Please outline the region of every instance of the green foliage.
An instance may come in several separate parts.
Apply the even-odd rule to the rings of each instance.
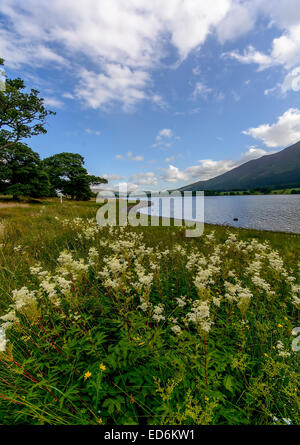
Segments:
[[[300,250],[300,237],[296,235],[206,226],[204,236],[193,239],[185,238],[182,227],[127,228],[123,230],[105,228],[100,230],[94,220],[98,206],[92,202],[80,203],[47,201],[42,205],[5,209],[1,213],[4,230],[0,252],[0,316],[10,309],[13,291],[25,286],[30,292],[35,291],[35,300],[18,311],[19,322],[7,331],[7,350],[0,354],[0,424],[170,424],[187,425],[204,424],[285,424],[288,418],[294,424],[299,424],[298,357],[291,349],[292,329],[299,325],[298,312],[292,301],[291,285],[299,286],[298,262]],[[222,299],[220,306],[211,306],[212,329],[206,333],[187,321],[190,306],[201,295]],[[253,296],[243,316],[239,306],[226,297],[226,281],[235,282],[230,273],[236,274],[243,288],[250,288]],[[63,294],[56,288],[61,304],[54,305],[51,295],[41,288],[40,281],[63,277],[72,283],[70,289]],[[201,293],[194,282],[204,258],[207,269],[211,268],[211,261],[221,260],[221,269]],[[270,293],[253,284],[248,268],[260,257],[261,264],[260,278],[270,284]],[[127,266],[126,273],[114,268],[114,282],[120,281],[116,289],[109,286],[106,268],[114,265],[118,259]],[[162,302],[165,320],[156,321],[151,311]],[[150,287],[135,287],[142,284],[141,267],[146,277],[153,272],[153,281]],[[154,305],[144,312],[140,307],[142,295]],[[279,356],[277,345],[280,340],[290,355]],[[174,317],[181,328],[180,336],[172,331]],[[186,307],[178,306],[176,298],[186,296]],[[270,258],[283,263],[282,269],[270,265]],[[41,271],[34,274],[29,270],[40,262]],[[64,256],[64,261],[57,261],[64,250],[73,258]],[[191,263],[192,253],[201,255]],[[262,254],[263,245],[269,256]]]
[[[19,78],[15,79],[10,79],[6,78],[5,85],[5,89],[0,89],[0,137],[1,141],[0,148],[4,148],[8,147],[24,138],[28,138],[32,136],[46,133],[45,125],[47,116],[56,114],[44,107],[44,99],[39,97],[39,91],[32,89],[29,93],[24,91],[26,87],[23,80]],[[3,59],[0,59],[0,68],[4,63]]]
[[[91,184],[97,185],[98,184],[108,182],[103,178],[89,175],[84,167],[84,159],[80,154],[66,153],[59,153],[43,160],[43,164],[45,171],[49,174],[52,195],[56,196],[56,191],[61,191],[64,195],[69,196],[73,199],[82,200],[87,200],[92,197],[92,193],[90,189]]]
[[[36,198],[50,195],[49,194],[49,180],[47,174],[43,171],[41,162],[38,154],[33,151],[27,146],[21,143],[17,143],[1,150],[0,155],[0,189],[1,193],[12,195],[15,200],[20,196],[28,196]]]

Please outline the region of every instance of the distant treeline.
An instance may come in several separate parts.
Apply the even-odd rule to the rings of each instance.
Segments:
[[[299,188],[288,188],[280,189],[276,188],[260,187],[250,190],[243,190],[221,191],[209,191],[209,190],[204,192],[205,196],[224,196],[247,195],[253,195],[262,194],[266,195],[271,194],[300,194],[300,185]]]
[[[84,167],[84,159],[80,154],[66,153],[58,153],[41,161],[39,154],[26,145],[21,143],[17,143],[5,148],[2,148],[0,152],[0,194],[12,195],[13,199],[17,199],[21,196],[33,197],[33,198],[57,196],[59,192],[72,199],[81,200],[89,200],[93,195],[90,186],[92,184],[98,184],[108,182],[103,178],[90,175]]]

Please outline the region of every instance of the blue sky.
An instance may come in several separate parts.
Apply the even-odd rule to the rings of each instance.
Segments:
[[[43,157],[63,151],[80,153],[85,157],[87,170],[94,175],[106,175],[110,186],[127,183],[130,189],[156,190],[175,187],[216,176],[247,161],[278,150],[300,140],[300,0],[217,0],[210,2],[194,0],[88,0],[81,2],[54,0],[50,2],[42,0],[2,0],[0,7],[0,56],[5,59],[7,75],[24,77],[28,86],[39,89],[49,108],[56,111],[57,115],[49,120],[47,135],[32,138],[28,144]]]

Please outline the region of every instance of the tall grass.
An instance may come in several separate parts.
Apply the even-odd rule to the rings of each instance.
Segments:
[[[293,329],[298,326],[300,237],[295,235],[220,227],[206,226],[204,236],[187,240],[183,228],[170,227],[100,228],[95,221],[97,206],[95,202],[79,203],[50,201],[25,207],[3,208],[0,215],[4,229],[0,243],[0,314],[6,335],[6,346],[0,354],[0,422],[4,424],[32,423],[41,424],[271,424],[299,423],[299,394],[297,386],[298,354],[292,349]]]

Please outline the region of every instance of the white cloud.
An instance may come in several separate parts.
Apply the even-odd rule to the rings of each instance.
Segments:
[[[185,157],[181,154],[183,153],[178,153],[175,155],[171,155],[173,156],[166,157],[164,161],[167,163],[171,163],[172,162],[176,160],[174,159],[182,159]]]
[[[192,70],[193,75],[197,76],[201,74],[201,70],[199,66],[195,66]]]
[[[275,61],[272,57],[256,50],[251,44],[244,51],[242,55],[238,51],[234,51],[221,54],[223,58],[231,58],[235,59],[241,63],[246,64],[255,64],[259,65],[258,71],[261,71],[275,65],[279,63]]]
[[[129,192],[134,192],[138,190],[139,189],[138,185],[128,182],[122,182],[117,185],[117,190],[124,193]]]
[[[260,14],[266,15],[270,20],[270,26],[272,26],[282,33],[280,36],[273,39],[272,44],[267,54],[261,52],[250,45],[243,53],[236,51],[225,53],[224,55],[235,59],[242,63],[249,64],[257,64],[260,71],[277,65],[281,65],[286,69],[290,69],[300,63],[300,7],[299,0],[286,0],[282,1],[272,0],[252,0],[245,3],[247,9],[244,13],[246,18],[247,13],[250,14],[251,19],[245,31],[253,25],[256,17]],[[226,22],[226,18],[220,24],[218,30],[219,37],[222,41],[222,29]],[[229,35],[232,29],[235,38],[237,34],[233,29],[228,26]],[[234,13],[230,10],[226,17],[232,17],[230,16]],[[223,32],[223,39],[227,36]],[[241,21],[236,26],[242,25]],[[231,24],[233,23],[233,18]]]
[[[282,84],[281,85],[281,90],[283,94],[284,94],[291,90],[295,92],[296,92],[300,91],[300,66],[298,66],[288,73],[285,78]]]
[[[216,161],[208,159],[200,160],[198,165],[190,166],[183,170],[181,170],[173,165],[169,165],[168,169],[163,169],[164,173],[161,175],[161,179],[169,183],[173,183],[185,181],[185,182],[192,181],[202,181],[210,179],[220,175],[239,166],[240,165],[251,160],[270,154],[274,153],[274,151],[267,151],[252,146],[247,152],[242,154],[241,158],[237,161],[233,160],[222,160]]]
[[[81,70],[79,83],[75,89],[75,95],[93,109],[97,109],[116,102],[122,102],[124,110],[130,110],[138,101],[147,98],[143,90],[149,80],[149,76],[145,71],[135,70],[115,64],[107,64],[105,68],[106,73],[97,74],[91,71],[84,69]]]
[[[50,107],[57,108],[62,108],[64,104],[63,103],[63,102],[56,98],[52,97],[45,97],[44,100],[44,104]]]
[[[32,66],[63,66],[78,84],[73,94],[86,105],[93,108],[109,109],[112,104],[120,104],[123,110],[128,111],[141,101],[147,100],[162,108],[168,106],[161,95],[152,90],[152,73],[168,60],[171,45],[177,52],[180,62],[203,45],[209,35],[216,34],[221,43],[241,36],[253,28],[257,17],[266,17],[274,27],[278,35],[273,41],[269,51],[263,52],[250,45],[244,52],[232,51],[226,55],[243,63],[256,63],[261,70],[278,64],[290,69],[300,64],[300,13],[299,0],[216,0],[209,2],[194,0],[86,0],[82,2],[71,0],[53,0],[49,2],[37,0],[1,0],[0,11],[3,18],[0,25],[0,55],[6,59],[7,66],[15,68],[25,65]],[[80,68],[79,63],[85,63],[89,70]]]
[[[62,94],[62,98],[63,97],[67,99],[73,100],[74,99],[74,95],[68,92],[66,92]]]
[[[240,165],[251,160],[257,159],[263,156],[272,154],[276,153],[276,150],[267,151],[263,149],[252,146],[254,147],[250,147],[248,151],[242,154],[241,158],[238,162],[237,165]]]
[[[272,87],[274,88],[271,88],[264,90],[264,95],[268,96],[269,95],[277,90],[277,87]]]
[[[208,87],[204,84],[201,82],[197,82],[194,89],[192,96],[195,98],[202,97],[206,98],[208,94],[212,92],[212,89]]]
[[[300,140],[300,110],[291,108],[278,118],[276,123],[272,125],[268,124],[264,124],[259,126],[255,128],[251,128],[246,131],[243,131],[243,134],[251,136],[256,139],[262,140],[267,147],[274,147],[274,148],[286,146],[295,143]]]
[[[157,94],[154,94],[152,97],[152,102],[157,106],[163,110],[165,110],[169,107],[168,106],[167,102],[163,99],[161,95]]]
[[[140,155],[133,155],[133,153],[129,151],[130,152],[127,152],[125,156],[120,154],[117,154],[115,157],[115,159],[120,160],[127,160],[139,162],[144,161],[144,157]]]
[[[106,190],[111,191],[124,193],[131,192],[136,192],[139,188],[139,186],[133,183],[132,183],[124,181],[123,182],[119,182],[115,184],[109,184],[111,183],[105,184],[101,184],[101,186],[95,187],[93,189],[94,191],[101,190]]]
[[[159,94],[148,93],[152,81],[150,71],[158,67],[168,53],[170,43],[176,50],[181,61],[191,52],[201,46],[227,14],[233,0],[217,0],[213,2],[200,2],[196,0],[134,0],[88,0],[82,2],[70,0],[45,2],[38,0],[1,0],[0,12],[10,22],[10,30],[2,28],[0,36],[0,53],[6,60],[8,66],[55,64],[67,65],[71,72],[77,73],[79,80],[75,93],[78,98],[92,108],[105,108],[112,103],[119,102],[126,111],[140,101],[145,99],[153,102],[159,106],[164,107],[165,103]],[[77,68],[82,57],[94,67],[90,71]]]
[[[126,154],[129,160],[134,161],[135,161],[139,162],[144,161],[144,157],[140,155],[138,155],[134,156],[132,152],[127,152]]]
[[[175,160],[175,156],[169,156],[171,157],[167,157],[165,160],[165,162],[169,163],[174,161]]]
[[[162,129],[162,131],[161,129],[156,137],[156,140],[159,141],[163,139],[164,138],[172,138],[173,134],[172,130],[170,129]]]
[[[186,180],[186,176],[184,172],[180,171],[179,168],[176,167],[172,165],[168,165],[170,166],[166,169],[163,169],[165,173],[162,176],[161,174],[161,179],[163,179],[165,181],[170,183],[175,182],[182,181]]]
[[[274,59],[275,60],[283,65],[288,69],[300,63],[300,7],[299,0],[283,0],[285,1],[256,0],[258,4],[258,8],[265,13],[271,18],[272,24],[283,30],[283,34],[279,37],[274,39],[272,43],[271,54]]]
[[[299,66],[287,73],[282,83],[278,83],[276,86],[265,90],[264,93],[266,96],[272,93],[276,93],[280,95],[285,96],[286,94],[287,93],[291,91],[296,92],[300,91],[300,68]]]
[[[224,43],[224,42],[240,36],[246,33],[252,29],[255,23],[255,11],[253,7],[253,0],[245,2],[243,5],[238,3],[232,6],[224,18],[218,26],[217,30],[217,34],[220,42]]]
[[[86,128],[85,130],[87,134],[92,135],[99,136],[101,135],[101,131],[97,130],[93,130],[89,128]]]
[[[40,43],[38,40],[33,43],[30,35],[24,36],[20,33],[20,29],[16,32],[8,31],[4,28],[0,29],[0,51],[1,57],[5,59],[5,64],[11,68],[19,68],[23,65],[30,65],[39,67],[46,64],[59,65],[67,65],[66,59],[50,48]],[[0,7],[0,13],[1,11],[1,5]],[[41,34],[42,30],[40,30]]]
[[[157,141],[152,145],[153,147],[168,148],[172,147],[175,141],[180,139],[180,137],[175,135],[173,131],[171,129],[165,128],[161,130],[160,130],[157,135],[155,140]]]
[[[123,176],[116,174],[110,174],[112,175],[106,174],[104,174],[101,176],[109,181],[120,181],[125,179],[125,176]]]
[[[273,59],[279,63],[283,65],[288,69],[300,63],[300,24],[290,27],[287,33],[278,38],[273,40],[272,55]]]
[[[145,172],[143,173],[138,173],[133,175],[129,178],[129,182],[130,181],[137,185],[157,185],[157,179],[154,173],[155,172]]]

